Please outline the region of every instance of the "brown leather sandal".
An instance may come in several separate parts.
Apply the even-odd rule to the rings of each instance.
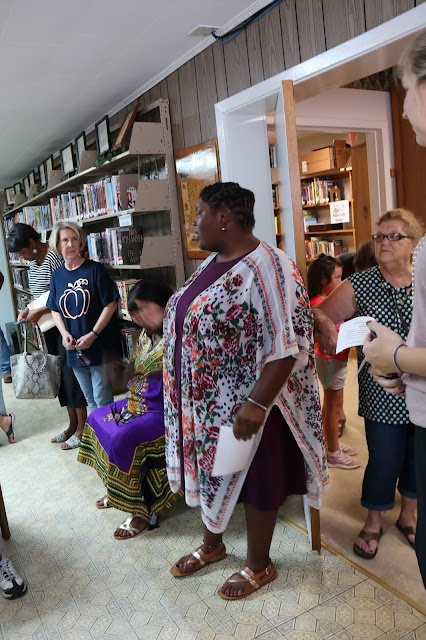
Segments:
[[[222,560],[226,555],[226,548],[223,542],[219,546],[215,547],[210,553],[203,552],[202,547],[204,545],[199,546],[196,550],[182,558],[182,562],[179,561],[181,568],[176,564],[171,567],[170,571],[174,577],[180,577],[193,574],[204,566]]]
[[[372,541],[379,542],[383,534],[383,528],[381,527],[379,532],[369,532],[362,530],[359,532],[358,537],[365,541],[368,545]],[[354,542],[353,549],[354,553],[360,557],[369,560],[375,558],[378,550],[378,545],[373,553],[366,552],[362,549]]]
[[[399,520],[397,520],[395,524],[399,531],[406,537],[407,541],[413,549],[414,547],[415,549],[415,542],[411,541],[408,537],[410,535],[416,535],[416,531],[414,527],[410,526],[408,526],[404,527],[404,526],[400,524]]]
[[[266,569],[256,574],[249,567],[245,566],[233,577],[232,575],[217,592],[223,599],[232,600],[241,599],[246,597],[253,593],[258,589],[264,586],[276,578],[278,574],[273,563],[271,562],[266,568]],[[225,593],[226,589],[228,585],[236,586],[240,585],[245,589],[244,593],[240,595],[230,596]]]

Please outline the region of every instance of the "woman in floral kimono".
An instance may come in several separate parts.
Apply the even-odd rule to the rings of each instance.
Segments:
[[[194,225],[200,249],[213,252],[169,302],[164,319],[164,379],[167,471],[172,492],[183,489],[188,506],[200,505],[204,527],[203,544],[177,562],[170,570],[174,576],[190,575],[205,565],[223,559],[227,552],[221,538],[238,500],[244,502],[247,524],[248,549],[244,569],[230,577],[218,592],[225,599],[243,598],[275,578],[277,573],[269,555],[278,509],[288,495],[308,493],[310,503],[319,509],[321,489],[328,482],[312,338],[312,319],[309,302],[299,270],[284,252],[260,241],[251,233],[254,226],[254,194],[235,183],[217,183],[202,189]],[[232,430],[237,439],[254,439],[247,469],[230,475],[211,476],[220,428]]]
[[[162,372],[163,368],[163,352],[162,329],[164,310],[172,292],[167,286],[140,280],[131,290],[127,304],[132,321],[143,329],[139,338],[134,366],[135,374],[129,383],[126,398],[95,410],[88,417],[84,429],[78,461],[93,467],[104,483],[107,494],[95,503],[98,509],[113,507],[131,514],[114,532],[113,537],[118,540],[125,540],[134,537],[147,528],[154,528],[158,515],[179,497],[170,492],[165,465],[165,450]]]

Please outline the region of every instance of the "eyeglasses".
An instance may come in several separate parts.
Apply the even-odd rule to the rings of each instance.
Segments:
[[[374,234],[372,236],[373,241],[380,243],[386,238],[391,242],[395,242],[399,241],[404,238],[410,238],[410,236],[403,235],[399,233],[395,232],[394,233],[384,234],[380,233]]]

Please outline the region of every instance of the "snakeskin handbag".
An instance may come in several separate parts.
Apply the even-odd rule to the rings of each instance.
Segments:
[[[10,357],[13,388],[16,398],[21,399],[52,399],[56,397],[59,391],[61,376],[61,361],[59,356],[50,355],[45,351],[27,353],[27,325],[25,326],[24,352]]]

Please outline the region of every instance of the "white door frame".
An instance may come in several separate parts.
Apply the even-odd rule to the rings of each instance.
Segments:
[[[215,105],[222,180],[237,180],[250,188],[246,166],[250,162],[250,174],[258,176],[255,190],[256,196],[256,233],[263,239],[274,243],[275,238],[270,228],[268,212],[272,211],[272,197],[270,184],[265,177],[264,167],[267,160],[265,145],[252,149],[249,158],[247,154],[247,139],[244,135],[244,116],[249,124],[265,118],[268,113],[276,112],[278,122],[284,118],[282,99],[282,80],[293,80],[297,115],[298,103],[384,69],[398,64],[401,55],[415,36],[426,27],[426,2],[387,22],[328,51],[241,92]],[[392,135],[386,135],[390,124],[384,125],[382,117],[375,124],[359,118],[359,130],[370,132],[374,135],[367,137],[369,156],[371,167],[370,182],[379,192],[378,200],[374,201],[374,187],[371,185],[373,217],[379,212],[394,205],[394,190],[388,169],[392,166],[393,154]],[[288,237],[284,240],[286,251],[295,258],[294,241],[289,223],[290,204],[284,188],[283,217],[287,222]],[[284,149],[278,152],[283,183],[285,186],[288,167],[285,138],[283,140]],[[232,119],[238,115],[240,138],[236,135]],[[357,131],[352,121],[345,129]],[[297,119],[297,125],[307,126],[302,120]],[[238,149],[240,145],[245,148],[243,152]],[[377,171],[376,180],[371,179]],[[320,128],[318,121],[314,129]]]

